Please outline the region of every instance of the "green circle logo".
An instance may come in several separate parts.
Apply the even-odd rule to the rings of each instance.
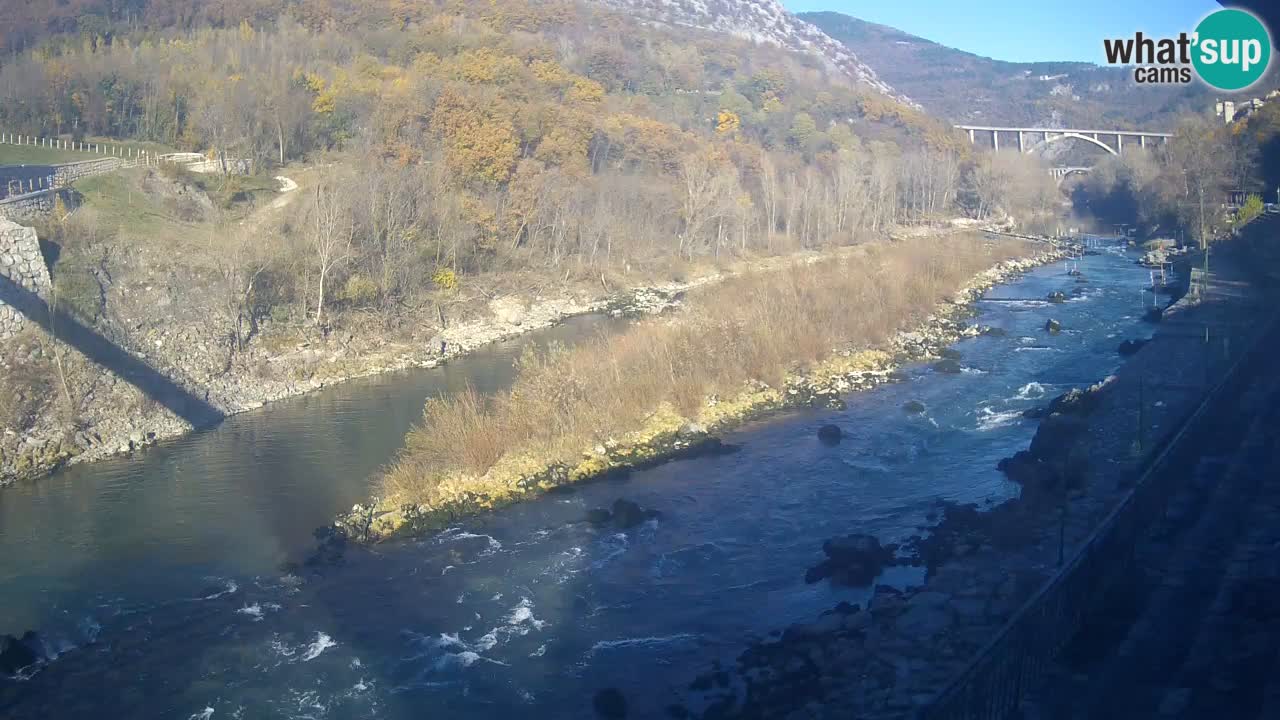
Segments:
[[[1263,23],[1251,13],[1237,9],[1223,9],[1208,15],[1197,25],[1195,45],[1192,55],[1193,64],[1202,81],[1219,90],[1232,91],[1245,89],[1259,80],[1267,69],[1271,56],[1271,42],[1269,32]]]

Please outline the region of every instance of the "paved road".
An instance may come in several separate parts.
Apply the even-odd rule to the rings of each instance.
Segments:
[[[25,189],[28,182],[34,182],[38,185],[42,177],[46,179],[55,173],[55,167],[47,165],[0,165],[0,200],[11,195],[10,188],[11,183],[21,182]]]

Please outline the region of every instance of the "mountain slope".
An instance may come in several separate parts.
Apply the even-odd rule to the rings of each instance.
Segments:
[[[817,56],[828,66],[892,98],[913,105],[911,99],[885,81],[847,46],[830,36],[821,29],[786,10],[779,0],[601,0],[605,5],[651,21],[672,25],[686,26],[730,34],[756,42],[770,44],[787,50]]]
[[[801,13],[800,17],[849,47],[885,81],[918,101],[927,111],[958,123],[1161,129],[1171,125],[1176,114],[1212,108],[1214,92],[1199,84],[1187,86],[1140,86],[1134,83],[1130,70],[1078,62],[1013,63],[991,59],[952,48],[888,27],[834,12]]]

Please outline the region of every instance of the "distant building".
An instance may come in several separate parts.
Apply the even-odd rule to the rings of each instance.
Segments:
[[[1253,98],[1248,100],[1237,102],[1229,100],[1218,100],[1215,105],[1215,115],[1226,124],[1245,118],[1265,106],[1267,102],[1280,96],[1280,90],[1272,90],[1263,98]]]

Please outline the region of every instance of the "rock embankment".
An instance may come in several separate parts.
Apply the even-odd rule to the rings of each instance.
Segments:
[[[655,315],[679,304],[687,291],[739,274],[781,268],[848,253],[849,247],[823,254],[810,252],[739,263],[729,268],[702,272],[693,278],[601,293],[599,287],[570,288],[555,296],[503,295],[461,304],[446,323],[440,316],[389,333],[381,322],[351,321],[324,333],[310,326],[287,325],[264,318],[249,342],[240,348],[227,340],[237,324],[218,300],[220,278],[180,266],[145,249],[129,248],[113,254],[111,266],[92,267],[79,274],[80,307],[71,309],[96,333],[226,415],[253,410],[271,402],[311,392],[342,381],[407,369],[433,367],[489,344],[555,325],[575,316],[596,313],[624,316]],[[191,432],[191,425],[159,405],[122,378],[28,329],[14,341],[0,347],[0,371],[13,367],[24,382],[15,393],[23,402],[9,428],[0,416],[0,484],[38,477],[64,464],[86,462],[134,452],[158,441]],[[70,392],[57,393],[59,360]],[[25,255],[21,259],[43,269],[43,260]],[[73,408],[59,407],[64,394]]]
[[[949,683],[1037,589],[1057,571],[1060,556],[1069,558],[1128,491],[1148,453],[1173,433],[1201,400],[1204,390],[1247,352],[1263,324],[1257,321],[1274,313],[1255,290],[1242,292],[1247,274],[1224,257],[1208,287],[1224,291],[1201,302],[1184,298],[1168,309],[1155,337],[1136,350],[1114,375],[1093,386],[1070,391],[1052,402],[1029,449],[1005,462],[1006,470],[1023,484],[1021,496],[982,513],[976,506],[943,505],[939,524],[903,548],[928,569],[925,584],[900,591],[877,585],[865,611],[845,603],[812,622],[789,627],[778,639],[754,645],[740,656],[735,666],[693,680],[688,704],[675,712],[707,718],[910,718]],[[1205,368],[1204,326],[1226,336],[1211,344],[1211,364]],[[1159,393],[1151,385],[1159,377]]]

